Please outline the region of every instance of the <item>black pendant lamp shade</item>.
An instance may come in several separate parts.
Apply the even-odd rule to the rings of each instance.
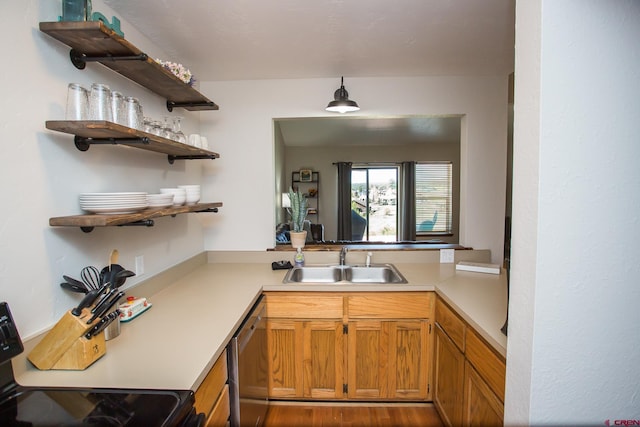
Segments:
[[[360,110],[358,104],[354,101],[348,99],[348,93],[343,84],[344,79],[345,78],[341,77],[341,87],[335,91],[334,96],[334,100],[330,102],[326,108],[326,111],[344,113],[348,112],[352,112]]]

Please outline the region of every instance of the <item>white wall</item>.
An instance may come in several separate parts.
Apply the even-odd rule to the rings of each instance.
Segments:
[[[640,186],[638,124],[640,113],[640,1],[549,0],[516,3],[516,34],[512,272],[505,412],[505,425],[601,425],[618,420],[640,420],[640,351],[639,316],[640,288],[639,239]]]
[[[79,278],[81,268],[86,265],[105,266],[111,249],[119,248],[121,265],[133,270],[135,256],[144,255],[146,275],[127,281],[133,284],[203,251],[200,220],[196,214],[157,219],[155,227],[102,228],[86,235],[77,228],[52,228],[47,224],[50,217],[79,214],[78,195],[82,192],[123,191],[156,191],[160,187],[201,181],[201,160],[190,163],[178,161],[171,167],[163,155],[123,147],[93,146],[84,154],[75,148],[72,136],[46,130],[44,121],[64,119],[67,83],[78,82],[87,87],[93,82],[107,83],[111,88],[140,98],[147,115],[158,117],[168,114],[161,98],[98,64],[89,64],[84,71],[77,70],[69,61],[69,48],[38,30],[39,21],[56,21],[61,12],[61,1],[41,0],[0,1],[0,30],[4,43],[0,82],[3,98],[0,108],[0,122],[3,164],[0,168],[2,207],[0,214],[0,300],[8,302],[24,339],[56,322],[64,311],[77,304],[79,297],[61,289],[62,273]],[[120,16],[125,37],[153,57],[164,58],[162,50],[141,36]],[[186,132],[199,131],[199,114],[175,110],[173,115],[184,115]],[[93,0],[94,9],[110,17],[114,14],[98,0]]]
[[[220,161],[205,167],[205,193],[220,199],[226,204],[205,233],[205,248],[212,250],[263,250],[274,245],[274,143],[273,118],[327,116],[324,107],[340,82],[337,76],[332,79],[202,82],[203,91],[211,95],[222,108],[215,115],[201,115],[202,132],[213,142],[213,149],[221,154]],[[480,249],[491,249],[493,261],[502,261],[505,199],[508,76],[500,77],[346,78],[345,82],[351,98],[357,100],[362,109],[359,113],[366,116],[464,114],[462,124],[460,244]]]

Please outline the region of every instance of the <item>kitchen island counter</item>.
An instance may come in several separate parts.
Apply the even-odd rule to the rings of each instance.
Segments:
[[[363,291],[435,291],[444,299],[500,353],[506,355],[506,338],[499,330],[506,316],[506,274],[497,275],[463,272],[456,272],[454,264],[440,264],[436,262],[403,262],[399,259],[392,260],[409,283],[401,285],[283,285],[282,281],[286,270],[271,270],[271,254],[261,254],[251,257],[235,254],[197,256],[195,266],[192,261],[188,272],[175,277],[155,289],[142,283],[137,287],[127,290],[127,295],[146,296],[154,306],[138,317],[121,325],[121,335],[107,342],[107,353],[84,371],[67,371],[61,370],[39,371],[28,362],[27,356],[40,337],[25,341],[25,352],[12,361],[17,382],[26,386],[49,386],[172,389],[197,389],[250,309],[263,291],[330,291],[340,292]]]

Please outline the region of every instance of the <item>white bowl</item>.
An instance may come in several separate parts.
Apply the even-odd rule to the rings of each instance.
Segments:
[[[201,186],[199,185],[178,185],[178,188],[182,188],[188,191],[192,190],[193,191],[200,191]]]
[[[186,197],[186,204],[195,204],[200,201],[200,194],[187,194]]]

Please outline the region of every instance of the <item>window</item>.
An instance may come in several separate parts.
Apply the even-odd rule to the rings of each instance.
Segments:
[[[416,234],[425,234],[442,232],[447,233],[452,233],[452,166],[451,162],[421,162],[416,164],[415,171],[416,213]]]
[[[354,165],[351,174],[352,241],[396,241],[398,237],[398,199],[397,194],[398,166],[362,166]]]

